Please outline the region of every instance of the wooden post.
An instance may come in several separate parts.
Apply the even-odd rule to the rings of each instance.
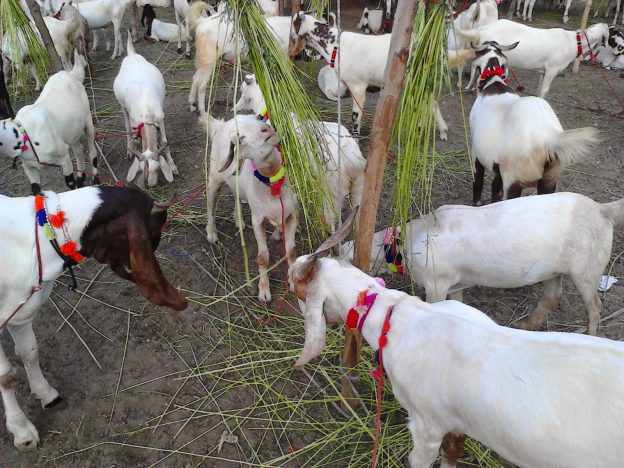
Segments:
[[[46,25],[41,15],[40,8],[35,0],[25,0],[31,12],[35,24],[41,35],[45,47],[50,58],[54,73],[63,70],[63,67],[60,58],[53,45],[53,43]]]
[[[291,6],[292,12],[291,11],[291,16],[297,13],[301,10],[301,0],[292,0]]]
[[[416,4],[415,0],[403,0],[398,3],[384,79],[384,86],[379,97],[372,129],[370,151],[366,166],[363,193],[365,193],[360,208],[360,217],[355,241],[354,264],[364,272],[369,272],[372,239],[374,232],[380,195],[388,153],[388,149],[393,125],[403,86],[411,39]],[[345,369],[353,369],[359,362],[361,342],[361,334],[356,330],[347,329],[342,363]],[[358,372],[349,371],[342,380],[342,394],[352,407],[356,407],[359,402],[354,395],[348,381],[354,382]]]
[[[591,6],[592,4],[592,0],[586,0],[580,26],[581,33],[582,37],[581,40],[583,41],[585,38],[583,31],[586,29]],[[572,71],[575,75],[580,71],[580,58],[576,58],[573,64]],[[591,46],[589,43],[588,45],[590,48]]]

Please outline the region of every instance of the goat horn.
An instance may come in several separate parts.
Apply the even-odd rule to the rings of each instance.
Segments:
[[[354,210],[344,222],[341,227],[337,229],[335,233],[326,240],[313,254],[319,255],[331,249],[337,245],[344,241],[351,231],[353,225],[356,218],[359,207],[356,207]]]
[[[177,192],[172,196],[167,201],[161,202],[154,201],[149,215],[153,215],[167,211],[173,204],[177,202],[178,198],[178,194]]]
[[[519,41],[509,45],[498,45],[498,43],[495,47],[500,51],[508,51],[513,49],[517,47],[519,43]]]

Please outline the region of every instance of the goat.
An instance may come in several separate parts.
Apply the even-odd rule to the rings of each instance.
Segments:
[[[345,196],[350,195],[351,203],[359,207],[362,195],[364,172],[366,161],[363,157],[357,143],[352,137],[344,126],[339,126],[334,122],[320,122],[320,128],[323,135],[328,153],[324,151],[320,157],[324,162],[324,171],[327,190],[331,198],[331,204],[327,203],[324,210],[325,220],[333,233],[335,228],[336,212],[340,212]],[[250,110],[259,115],[267,108],[259,85],[256,80],[254,75],[246,75],[241,85],[241,95],[234,109],[237,111]],[[340,132],[340,155],[338,144],[338,136]],[[321,150],[325,150],[325,146],[320,144]],[[337,164],[341,161],[341,167]]]
[[[178,25],[170,23],[163,22],[157,19],[154,19],[151,24],[151,33],[150,37],[156,41],[162,41],[171,42],[175,41],[178,37]],[[185,38],[188,34],[185,26],[184,30]]]
[[[371,10],[365,7],[359,22],[355,27],[361,30],[366,34],[378,34],[391,33],[393,24],[394,16],[397,5],[397,0],[386,0],[379,8]]]
[[[615,26],[617,24],[617,20],[619,13],[621,4],[621,0],[615,0],[615,2],[611,1],[608,2],[604,17],[607,18],[613,6],[613,3],[615,3],[615,13],[612,24]],[[565,0],[565,9],[564,14],[562,19],[564,24],[569,22],[569,17],[568,15],[572,0]],[[598,16],[602,2],[601,2],[596,9],[594,17]],[[624,13],[622,19],[622,24],[624,24]]]
[[[402,238],[397,242],[390,238],[385,230],[375,233],[372,243],[371,271],[375,271],[387,261],[399,267],[403,258],[415,282],[424,288],[427,302],[437,302],[449,298],[462,300],[462,289],[474,286],[501,288],[518,288],[542,282],[544,286],[544,295],[527,319],[514,324],[518,327],[533,330],[542,328],[547,314],[558,306],[562,292],[562,276],[569,276],[579,292],[587,309],[589,334],[596,335],[600,316],[601,302],[596,289],[610,260],[614,228],[624,225],[624,200],[602,204],[580,194],[561,192],[553,194],[518,198],[480,207],[446,205],[420,219],[408,222],[407,233],[395,236]],[[341,250],[341,256],[350,261],[352,257],[352,244],[345,244]],[[388,258],[384,258],[389,246],[397,250]],[[397,263],[397,252],[403,253]]]
[[[532,13],[536,2],[536,0],[518,0],[516,7],[516,16],[521,18],[526,21],[531,22],[533,21],[532,17]],[[523,4],[524,6],[521,15],[520,11]]]
[[[473,204],[480,204],[485,169],[497,173],[492,185],[492,202],[501,200],[501,190],[504,198],[514,198],[520,196],[523,188],[537,185],[538,194],[551,193],[556,190],[557,179],[564,167],[589,154],[591,147],[597,140],[597,130],[591,127],[564,131],[556,115],[548,103],[542,98],[530,96],[519,97],[504,81],[507,73],[507,60],[504,52],[512,51],[519,43],[507,47],[491,41],[475,48],[477,58],[472,62],[479,76],[477,97],[472,107],[469,120],[471,133],[475,179],[473,185]]]
[[[179,174],[171,155],[167,140],[163,110],[165,94],[165,82],[160,70],[135,51],[132,42],[132,37],[128,33],[127,48],[127,55],[122,62],[119,72],[114,82],[114,94],[120,105],[124,116],[127,139],[127,148],[129,156],[135,156],[127,175],[127,181],[133,181],[141,171],[143,175],[142,183],[149,186],[155,186],[158,181],[158,174],[159,168],[168,182],[173,182],[174,176]],[[134,129],[141,142],[141,152],[134,149],[131,134]],[[160,146],[157,141],[160,132]],[[165,151],[165,158],[161,155]]]
[[[92,50],[96,50],[98,43],[98,39],[95,30],[107,27],[112,23],[114,32],[114,45],[113,52],[110,58],[114,59],[123,55],[123,42],[121,32],[121,26],[126,9],[132,4],[134,0],[93,0],[75,4],[75,6],[80,13],[87,21],[94,34],[93,46]],[[108,42],[107,44],[107,50],[109,50]]]
[[[337,75],[334,69],[332,69],[330,65],[324,65],[319,71],[317,79],[318,86],[326,97],[332,101],[336,101],[340,98],[347,96],[348,91],[343,82],[339,82]]]
[[[167,306],[179,311],[186,308],[188,302],[164,277],[153,253],[160,241],[162,228],[167,218],[167,204],[158,204],[145,194],[133,189],[114,187],[86,188],[59,194],[45,192],[36,197],[11,198],[0,195],[0,248],[6,261],[0,272],[0,295],[3,299],[0,305],[0,330],[6,326],[14,341],[16,353],[23,361],[31,390],[45,408],[51,408],[62,401],[58,391],[51,386],[42,374],[39,364],[37,342],[31,326],[39,308],[49,299],[55,281],[69,265],[77,263],[84,257],[92,257],[98,262],[110,265],[116,275],[136,283],[142,295],[154,304]],[[17,403],[15,392],[16,374],[0,346],[0,386],[8,430],[13,436],[15,445],[20,451],[35,450],[39,441],[37,429],[27,418]],[[52,242],[44,241],[51,231],[58,240],[65,237],[65,242],[57,251]]]
[[[353,133],[360,135],[361,121],[365,104],[367,87],[371,85],[382,87],[385,69],[389,51],[391,34],[373,36],[348,32],[342,32],[340,38],[340,78],[351,94],[353,105],[352,119],[353,123]],[[293,16],[293,31],[295,36],[316,49],[331,66],[334,64],[338,50],[338,29],[327,24],[319,21],[304,12],[299,12]],[[437,100],[432,106],[441,140],[446,140],[448,128],[441,114]],[[364,62],[361,57],[368,57]]]
[[[553,79],[567,67],[575,58],[584,58],[597,45],[608,39],[609,35],[608,27],[605,23],[596,24],[582,31],[570,31],[559,28],[541,29],[532,27],[506,20],[499,20],[480,28],[471,30],[456,30],[457,34],[476,44],[487,42],[496,42],[500,44],[508,44],[519,42],[518,47],[508,53],[509,66],[527,70],[535,70],[545,73],[540,80],[538,96],[543,98],[549,90]],[[466,89],[471,88],[476,78],[474,65],[472,66],[471,79]]]
[[[195,33],[196,47],[196,57],[195,61],[196,69],[193,79],[188,101],[192,113],[198,108],[202,119],[206,116],[205,101],[206,89],[212,75],[218,59],[223,56],[226,60],[236,60],[236,45],[234,25],[226,12],[221,8],[218,13],[207,18],[199,18],[199,13],[208,6],[204,2],[198,1],[193,4],[189,10],[187,19],[190,32]],[[269,30],[274,34],[278,44],[286,54],[289,48],[291,21],[290,17],[275,16],[265,18]],[[241,35],[240,40],[240,51],[242,60],[246,58],[244,50],[246,46]]]
[[[22,107],[17,113],[16,118],[1,121],[0,130],[0,155],[11,158],[15,163],[21,159],[23,168],[30,182],[33,195],[41,191],[39,170],[41,166],[61,166],[67,186],[71,189],[84,186],[85,176],[83,154],[80,138],[85,135],[89,151],[89,156],[92,166],[94,185],[99,183],[97,164],[97,155],[94,143],[94,131],[87,94],[83,85],[85,59],[74,51],[74,66],[70,72],[62,71],[50,76],[39,97],[33,104]],[[69,153],[70,147],[74,155],[80,175],[76,178],[73,173],[73,165]]]
[[[455,17],[451,26],[447,32],[448,49],[453,50],[462,50],[469,47],[469,42],[462,37],[455,34],[455,30],[460,29],[469,29],[478,28],[486,25],[498,20],[498,4],[497,0],[478,0],[465,10],[461,12]],[[463,64],[458,65],[458,87],[462,87],[463,69]]]
[[[297,226],[297,214],[295,200],[283,169],[282,157],[276,146],[279,142],[279,136],[270,125],[259,120],[254,116],[240,115],[226,122],[217,120],[208,115],[207,122],[207,130],[212,142],[208,183],[207,204],[207,214],[208,220],[206,228],[208,242],[216,243],[218,239],[214,218],[214,212],[223,184],[227,184],[234,193],[239,193],[241,200],[248,203],[251,213],[253,229],[258,248],[259,286],[258,299],[266,304],[272,300],[267,272],[269,261],[269,253],[266,241],[265,221],[276,227],[272,237],[277,241],[283,233],[285,254],[290,265],[295,259],[295,234]],[[238,162],[231,167],[238,149]],[[235,224],[239,227],[239,217],[234,213]]]
[[[614,27],[612,25],[609,29],[609,37],[607,43],[608,47],[611,49],[614,54],[619,56],[624,55],[624,32],[618,30]]]
[[[624,344],[617,341],[571,333],[533,332],[499,326],[479,310],[456,301],[446,301],[430,304],[401,291],[384,288],[373,278],[352,266],[313,254],[299,257],[289,270],[290,287],[299,299],[304,317],[305,344],[294,366],[297,370],[322,353],[326,340],[326,324],[339,322],[358,329],[374,351],[378,351],[383,367],[373,371],[377,379],[386,371],[396,400],[408,413],[408,425],[414,446],[409,455],[409,465],[413,468],[431,467],[442,447],[442,467],[454,467],[463,451],[464,434],[478,440],[514,465],[531,468],[584,466],[619,466],[624,455],[624,399],[620,396],[624,382]]]
[[[77,31],[81,27],[81,23],[76,19],[71,19],[61,20],[48,16],[42,17],[53,41],[54,47],[60,58],[64,69],[69,72],[73,67],[71,61],[74,51],[74,44]]]
[[[610,48],[606,46],[598,46],[595,51],[596,61],[602,65],[605,69],[612,70],[624,69],[624,55],[621,54],[619,55],[614,54]]]

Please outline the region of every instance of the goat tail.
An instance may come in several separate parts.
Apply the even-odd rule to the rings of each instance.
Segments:
[[[592,127],[583,127],[585,128],[574,129],[561,132],[554,141],[548,145],[548,151],[549,157],[560,161],[563,167],[576,162],[589,154],[592,148],[598,141],[598,131]]]
[[[470,49],[457,49],[448,51],[448,68],[454,69],[466,65],[472,61],[475,57],[475,52],[472,48]]]
[[[214,139],[220,128],[224,125],[224,121],[213,117],[213,116],[208,113],[206,113],[204,121],[207,132],[210,140],[214,140]]]
[[[617,201],[608,203],[602,204],[600,208],[603,215],[611,220],[615,227],[618,227],[624,225],[624,198]]]
[[[132,36],[131,30],[129,28],[128,32],[127,45],[127,55],[135,54],[135,50],[133,45]]]

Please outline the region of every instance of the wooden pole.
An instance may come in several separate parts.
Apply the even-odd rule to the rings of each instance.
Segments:
[[[586,0],[581,20],[580,28],[582,37],[581,40],[582,42],[585,39],[584,32],[587,26],[590,9],[592,4],[592,0]],[[580,58],[576,58],[574,61],[572,71],[575,75],[579,72],[580,68]],[[592,47],[589,43],[587,47]]]
[[[292,10],[291,16],[297,13],[301,10],[301,0],[292,0],[291,6]]]
[[[63,67],[60,58],[53,45],[53,43],[46,25],[41,15],[40,8],[35,0],[25,0],[31,12],[35,24],[41,35],[45,47],[50,58],[54,73],[63,70]]]
[[[364,272],[369,272],[372,239],[374,232],[380,195],[388,153],[388,149],[393,125],[403,86],[411,39],[416,4],[415,0],[400,0],[397,7],[388,58],[385,69],[384,86],[381,92],[376,109],[371,138],[370,151],[366,166],[363,193],[367,194],[362,198],[360,209],[360,217],[355,241],[354,264]],[[353,369],[359,362],[362,335],[356,330],[347,329],[342,359],[344,368]],[[346,400],[352,407],[356,407],[359,402],[352,391],[349,380],[353,383],[357,377],[358,373],[350,369],[342,380],[342,393]]]

